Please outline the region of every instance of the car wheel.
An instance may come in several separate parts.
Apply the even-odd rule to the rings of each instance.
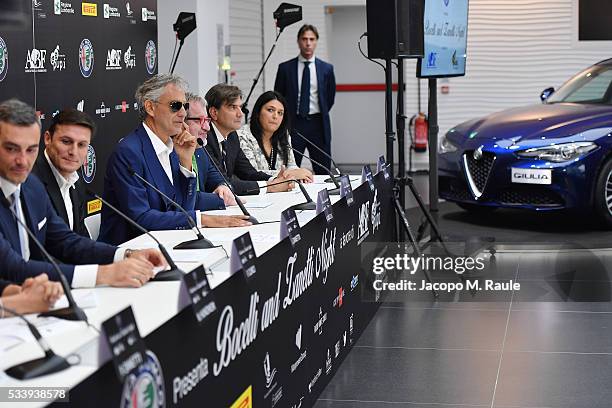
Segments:
[[[456,203],[459,207],[469,212],[474,213],[487,214],[492,212],[496,210],[498,208],[496,207],[486,206],[468,203]]]
[[[595,213],[600,220],[603,221],[608,228],[612,228],[612,159],[608,159],[604,164],[597,178],[597,181],[595,186],[594,207]]]

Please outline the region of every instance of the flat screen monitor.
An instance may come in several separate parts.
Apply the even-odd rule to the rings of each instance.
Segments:
[[[425,0],[424,25],[424,57],[417,62],[417,76],[423,78],[436,78],[460,76],[465,75],[467,51],[468,5],[468,0]]]

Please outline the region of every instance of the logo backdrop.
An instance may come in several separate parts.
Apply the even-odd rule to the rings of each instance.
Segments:
[[[102,3],[58,0],[32,0],[22,26],[0,26],[0,101],[15,97],[34,106],[40,115],[43,131],[49,127],[52,118],[59,110],[69,107],[76,108],[90,114],[98,126],[83,169],[84,179],[95,191],[102,192],[105,164],[117,141],[135,128],[139,122],[134,93],[137,85],[158,71],[157,26],[157,0],[132,0],[128,1],[108,0]]]

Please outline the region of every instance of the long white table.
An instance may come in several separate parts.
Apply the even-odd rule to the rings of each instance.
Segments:
[[[0,319],[0,387],[73,387],[95,372],[110,359],[110,354],[100,335],[93,329],[80,322],[67,322],[51,318],[38,318],[31,315],[26,317],[37,325],[48,343],[57,354],[64,356],[74,354],[79,357],[81,363],[59,373],[26,381],[19,381],[7,376],[3,370],[16,364],[44,356],[32,336],[25,334],[25,325],[16,318]],[[99,330],[102,322],[128,306],[132,307],[140,333],[145,337],[181,311],[188,304],[179,296],[180,282],[150,282],[138,289],[103,287],[75,290],[77,296],[82,292],[93,291],[98,306],[85,309],[90,324]],[[243,228],[203,229],[203,234],[215,244],[222,245],[229,255],[233,240],[246,232],[250,232],[257,255],[261,256],[280,241],[280,227],[278,222],[270,222]],[[293,192],[266,194],[244,197],[248,204],[264,200],[273,204],[264,208],[250,208],[249,212],[261,222],[279,220],[281,211],[292,205],[306,201],[297,187]],[[182,270],[189,271],[203,263],[207,267],[213,266],[213,274],[208,278],[213,289],[231,276],[229,262],[221,248],[207,249],[201,262],[176,262]],[[182,241],[193,239],[193,232],[189,230],[155,231],[153,235],[169,248]],[[333,188],[333,184],[322,182],[327,177],[316,176],[314,183],[304,185],[315,203],[318,191],[325,188]],[[155,243],[145,234],[123,244],[131,248],[155,247]],[[298,211],[299,222],[302,227],[316,216],[315,211]],[[211,211],[210,214],[241,214],[237,206],[223,211]],[[351,183],[354,189],[361,184],[360,176],[351,176]],[[41,403],[23,403],[19,406],[41,406]],[[334,194],[331,199],[334,204],[340,197]],[[5,402],[0,406],[12,406]]]

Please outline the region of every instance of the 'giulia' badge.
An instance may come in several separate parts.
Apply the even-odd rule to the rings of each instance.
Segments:
[[[479,160],[482,158],[483,154],[482,152],[483,146],[481,145],[473,152],[473,156],[474,160]]]

